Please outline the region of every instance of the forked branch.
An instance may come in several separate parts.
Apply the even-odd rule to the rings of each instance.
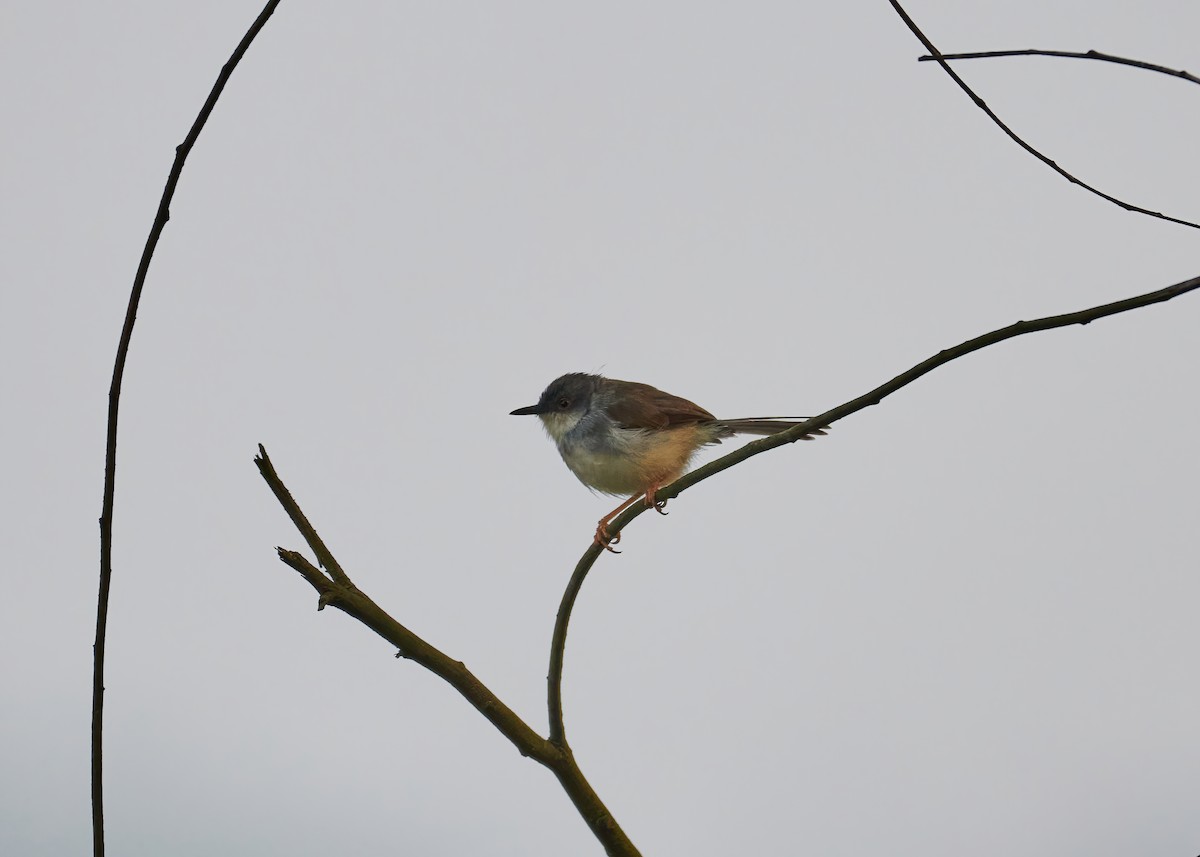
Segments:
[[[264,448],[261,444],[255,462],[261,474],[292,521],[324,567],[324,571],[297,552],[277,547],[280,559],[304,578],[319,595],[318,610],[331,605],[362,623],[396,647],[397,655],[413,661],[443,679],[455,689],[513,744],[522,755],[533,759],[552,771],[608,855],[636,857],[639,853],[586,780],[566,742],[549,740],[539,735],[489,689],[462,663],[445,654],[390,616],[355,585],[333,556],[278,475]]]
[[[274,469],[262,445],[255,461],[262,476],[327,571],[323,571],[296,552],[278,548],[280,559],[303,576],[319,595],[319,610],[330,604],[362,622],[396,647],[399,655],[417,662],[447,681],[524,754],[551,769],[609,855],[633,855],[638,853],[581,774],[566,739],[562,702],[562,684],[566,638],[573,608],[586,576],[603,550],[592,544],[580,558],[563,594],[552,637],[548,683],[549,738],[542,738],[491,692],[462,663],[447,656],[388,615],[354,585],[308,521]],[[799,440],[816,428],[826,426],[873,405],[939,367],[971,353],[1021,335],[1089,322],[1172,299],[1200,288],[1200,275],[1191,279],[1138,296],[1070,313],[1014,323],[968,340],[935,355],[860,396],[781,433],[756,440],[688,474],[658,492],[659,497],[671,500],[695,485],[754,456]],[[638,503],[611,522],[610,529],[615,535],[647,509]]]
[[[909,29],[922,43],[931,55],[928,59],[937,62],[947,74],[1000,129],[1023,149],[1072,183],[1126,210],[1194,228],[1200,229],[1200,224],[1147,209],[1127,202],[1109,194],[1079,179],[1061,167],[1054,161],[1018,136],[950,66],[947,59],[915,23],[897,0],[888,0]]]

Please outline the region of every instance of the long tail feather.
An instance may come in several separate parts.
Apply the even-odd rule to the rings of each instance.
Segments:
[[[744,418],[731,420],[718,420],[718,424],[728,428],[733,433],[766,436],[775,434],[789,429],[804,422],[806,418],[781,419],[777,418]],[[802,439],[813,439],[827,434],[828,427],[822,427],[811,431]]]

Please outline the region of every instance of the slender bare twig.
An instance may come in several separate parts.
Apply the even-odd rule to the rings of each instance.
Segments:
[[[549,731],[549,740],[557,745],[567,745],[562,703],[562,681],[566,636],[574,605],[588,572],[604,549],[594,543],[585,552],[578,562],[569,580],[561,600],[552,635],[550,662],[547,680]]]
[[[102,737],[103,725],[104,668],[107,614],[112,572],[112,529],[115,492],[116,454],[119,405],[122,381],[138,306],[148,270],[160,236],[169,218],[169,207],[187,157],[199,136],[229,78],[253,41],[277,7],[279,0],[269,0],[224,65],[211,91],[183,142],[179,146],[136,272],[118,345],[110,388],[107,423],[105,472],[100,530],[100,570],[94,655],[91,737],[92,747],[91,772],[94,857],[103,857],[104,848]]]
[[[1103,191],[1073,176],[1048,157],[1022,139],[992,111],[980,96],[974,92],[950,66],[941,52],[918,27],[897,0],[888,1],[914,35],[922,42],[933,58],[951,78],[1000,129],[1023,149],[1072,183],[1128,211],[1142,214],[1200,230],[1200,224],[1171,216],[1128,203]]]
[[[361,622],[397,648],[398,656],[414,661],[450,684],[525,756],[531,758],[552,771],[591,830],[610,856],[638,857],[639,853],[586,779],[565,742],[554,742],[543,738],[506,705],[461,662],[450,657],[395,620],[353,584],[308,520],[276,472],[264,448],[261,444],[255,462],[261,474],[286,512],[325,567],[324,573],[298,552],[277,548],[281,561],[300,574],[319,593],[318,609],[331,605]]]
[[[942,351],[867,393],[781,433],[756,440],[685,475],[656,493],[658,500],[673,499],[689,488],[752,457],[803,438],[816,428],[824,427],[873,405],[942,365],[981,349],[1020,335],[1078,324],[1084,325],[1101,318],[1162,302],[1200,288],[1200,275],[1177,284],[1135,297],[1066,314],[1018,322],[974,338]],[[547,681],[551,742],[565,742],[562,705],[562,677],[566,639],[572,608],[586,576],[603,550],[593,543],[584,553],[578,562],[564,592],[552,637],[549,671]],[[609,532],[615,535],[648,508],[638,502],[609,524]]]
[[[963,52],[951,54],[942,54],[941,59],[948,61],[988,58],[1024,56],[1040,56],[1096,60],[1138,68],[1164,74],[1200,85],[1200,79],[1184,70],[1178,70],[1151,63],[1092,50],[1084,52],[1032,49],[1016,49],[979,52]],[[918,57],[919,62],[937,61],[937,57],[928,55]]]

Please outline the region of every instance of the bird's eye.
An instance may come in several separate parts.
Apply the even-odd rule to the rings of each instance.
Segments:
[[[557,405],[560,409],[565,410],[569,408],[571,404],[569,398],[564,397],[557,400]]]

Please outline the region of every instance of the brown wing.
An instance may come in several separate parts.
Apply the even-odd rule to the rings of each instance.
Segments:
[[[622,427],[660,429],[680,425],[688,425],[715,420],[713,415],[693,402],[664,392],[646,384],[608,379],[607,383],[613,385],[613,397],[607,407],[608,415]]]

